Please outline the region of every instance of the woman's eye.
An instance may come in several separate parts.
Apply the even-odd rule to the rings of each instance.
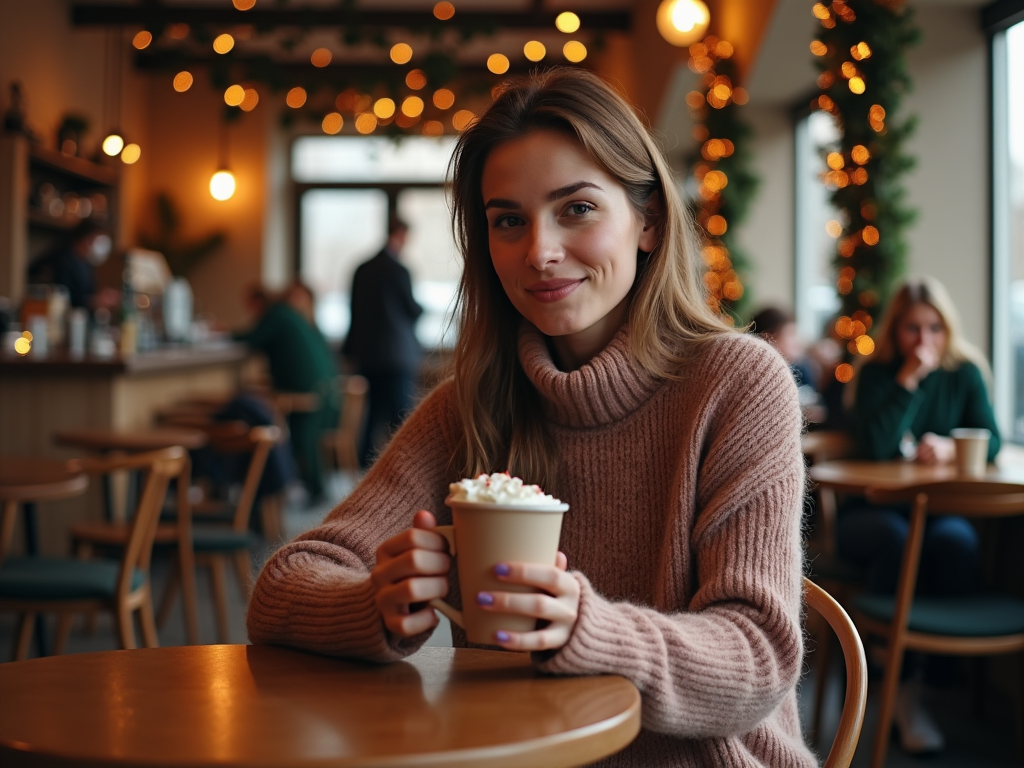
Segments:
[[[570,205],[568,210],[569,214],[576,216],[583,216],[593,210],[593,206],[587,203],[574,203]]]
[[[495,228],[509,228],[519,226],[522,222],[522,218],[514,215],[504,215],[495,220],[494,225]]]

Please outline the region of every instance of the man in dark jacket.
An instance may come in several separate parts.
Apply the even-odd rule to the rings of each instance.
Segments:
[[[399,260],[408,235],[408,225],[397,217],[389,221],[387,244],[381,252],[357,268],[353,278],[351,293],[351,325],[342,352],[353,361],[369,383],[367,423],[360,446],[360,461],[364,468],[370,464],[373,454],[399,425],[414,403],[416,378],[423,360],[423,351],[415,333],[416,322],[423,310],[414,298],[410,272]]]

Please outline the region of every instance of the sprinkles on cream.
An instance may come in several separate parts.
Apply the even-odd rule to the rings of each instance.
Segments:
[[[560,504],[559,500],[544,492],[538,485],[527,485],[520,477],[513,477],[507,472],[489,474],[482,474],[474,479],[468,478],[449,484],[450,500],[472,502],[517,505],[542,505],[546,506]]]

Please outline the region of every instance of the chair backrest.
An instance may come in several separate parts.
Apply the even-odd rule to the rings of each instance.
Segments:
[[[359,469],[358,448],[363,424],[369,385],[365,377],[358,375],[339,376],[342,399],[338,428],[335,438],[335,448],[339,468]]]
[[[172,478],[185,476],[185,471],[189,464],[189,458],[185,447],[175,446],[155,451],[105,458],[90,458],[74,460],[68,463],[90,474],[101,475],[124,470],[145,471],[145,479],[135,512],[131,519],[129,537],[123,550],[118,581],[118,593],[123,599],[132,591],[132,584],[135,568],[148,573],[154,540],[161,510]]]
[[[840,640],[846,667],[846,692],[837,732],[823,768],[847,768],[851,763],[857,747],[864,719],[867,691],[867,665],[864,648],[856,627],[844,609],[822,587],[804,578],[804,593],[806,604],[820,614],[828,623]]]
[[[231,527],[238,532],[248,530],[249,520],[263,474],[271,449],[281,438],[281,430],[276,426],[260,426],[248,427],[236,422],[222,424],[221,431],[212,430],[208,433],[210,437],[210,448],[216,452],[228,454],[233,453],[249,454],[250,458],[238,500],[235,506]]]

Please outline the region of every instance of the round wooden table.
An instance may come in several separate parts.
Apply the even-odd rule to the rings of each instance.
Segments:
[[[953,480],[974,481],[989,481],[1024,484],[1024,463],[1009,461],[996,465],[989,465],[986,474],[981,477],[968,477],[959,475],[953,465],[927,466],[911,461],[898,460],[892,461],[834,460],[812,465],[809,470],[810,479],[821,486],[845,493],[862,494],[869,486],[890,489],[899,489],[923,483]]]
[[[200,429],[182,428],[159,428],[146,430],[130,431],[108,430],[103,429],[59,431],[53,434],[53,441],[59,445],[99,452],[121,451],[130,453],[157,450],[174,446],[181,446],[191,451],[204,447],[208,440],[207,434]]]
[[[193,766],[450,766],[565,767],[589,764],[626,747],[640,731],[640,694],[630,682],[618,676],[549,677],[536,674],[525,654],[465,649],[425,648],[403,662],[383,665],[334,659],[271,646],[226,645],[117,651],[56,657],[0,665],[0,763],[9,768],[44,765]]]

